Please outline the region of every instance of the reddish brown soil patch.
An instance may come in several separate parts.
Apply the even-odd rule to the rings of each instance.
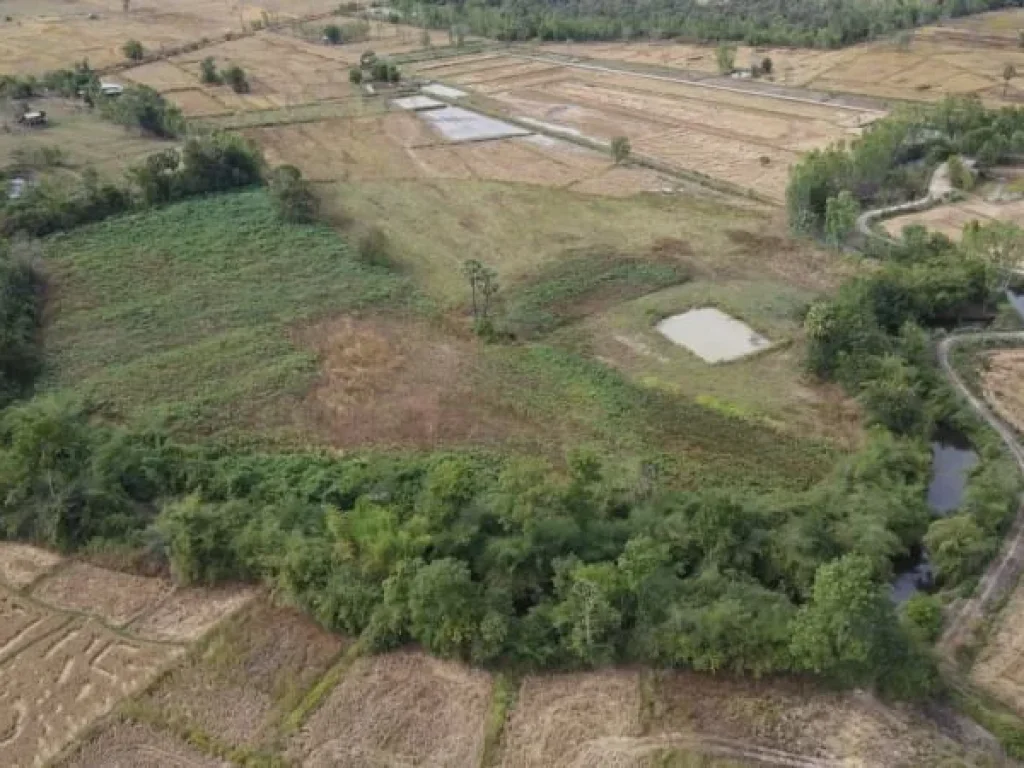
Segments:
[[[491,400],[474,383],[477,341],[445,334],[423,322],[405,322],[380,318],[355,318],[345,316],[299,331],[299,341],[315,350],[321,359],[322,375],[306,401],[308,421],[334,444],[342,448],[368,445],[431,447],[445,444],[500,442],[523,428],[503,406]]]

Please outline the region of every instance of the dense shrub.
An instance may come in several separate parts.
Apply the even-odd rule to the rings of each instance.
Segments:
[[[316,220],[318,211],[318,201],[310,184],[302,176],[300,170],[292,166],[282,166],[274,169],[269,178],[270,194],[279,216],[282,220],[295,223],[311,223]]]
[[[136,61],[142,60],[145,56],[145,50],[141,42],[133,39],[126,42],[122,47],[122,51],[126,58]]]
[[[224,83],[228,85],[237,93],[243,94],[250,92],[250,86],[246,74],[242,68],[233,64],[221,72],[221,77]]]
[[[103,113],[110,119],[127,127],[136,128],[159,138],[176,138],[185,132],[185,120],[180,110],[168,102],[156,91],[145,86],[128,87],[117,99],[106,99],[101,102]]]
[[[25,396],[31,389],[41,369],[42,357],[39,340],[39,328],[43,298],[43,279],[29,254],[19,252],[19,246],[11,246],[0,242],[0,407],[5,406],[17,398]]]

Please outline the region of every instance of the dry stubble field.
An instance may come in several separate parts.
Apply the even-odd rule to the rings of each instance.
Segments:
[[[249,590],[208,593],[175,591],[168,582],[104,570],[23,545],[0,542],[0,687],[0,750],[7,768],[37,766],[55,757],[86,729],[113,710],[121,700],[139,690],[183,654],[188,645],[253,596]]]
[[[416,74],[465,89],[486,104],[545,132],[581,138],[607,145],[615,135],[628,137],[636,153],[681,170],[698,172],[781,202],[784,195],[789,166],[805,151],[859,135],[864,126],[883,115],[880,111],[834,103],[816,103],[777,98],[768,94],[714,89],[693,83],[623,71],[600,71],[517,55],[491,53],[417,64]]]
[[[992,103],[1017,103],[1024,99],[1024,87],[1012,84],[1004,97],[1002,71],[1007,62],[1024,69],[1024,51],[1017,47],[1017,30],[1024,28],[1024,10],[1011,9],[954,20],[913,31],[906,46],[892,40],[882,40],[835,50],[818,50],[738,46],[736,64],[744,67],[770,56],[773,62],[774,82],[788,86],[898,100],[936,100],[948,94],[975,94]],[[645,66],[681,69],[708,76],[718,76],[715,47],[667,42],[646,43],[550,44],[539,50],[577,57]]]

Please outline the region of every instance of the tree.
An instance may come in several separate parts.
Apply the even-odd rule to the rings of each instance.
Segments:
[[[128,41],[123,45],[122,50],[126,58],[134,61],[138,61],[143,59],[145,55],[145,51],[141,42],[133,39]]]
[[[432,652],[442,656],[465,658],[475,638],[483,609],[480,585],[473,582],[467,563],[451,558],[444,558],[419,567],[411,581],[408,594],[409,628],[412,637]]]
[[[207,57],[200,63],[201,81],[205,84],[220,84],[222,81],[221,77],[216,68],[214,57]]]
[[[223,81],[227,84],[237,93],[249,93],[250,87],[246,75],[243,69],[237,65],[233,64],[222,72]]]
[[[463,274],[469,283],[472,297],[472,308],[475,326],[480,333],[489,332],[492,328],[490,313],[491,303],[499,289],[497,272],[493,269],[474,259],[463,262]]]
[[[848,555],[819,567],[817,572],[810,601],[801,608],[793,624],[791,648],[797,667],[827,675],[844,684],[855,685],[876,682],[886,671],[890,659],[897,655],[900,640],[893,606],[875,579],[874,568],[870,558],[860,555]]]
[[[631,144],[628,138],[624,136],[617,136],[612,138],[610,148],[613,159],[616,164],[620,164],[625,162],[629,159],[631,152]]]
[[[723,74],[729,74],[733,72],[735,67],[736,46],[732,44],[723,42],[716,48],[716,59],[719,72]]]
[[[1007,63],[1003,69],[1002,76],[1004,81],[1003,96],[1006,96],[1010,80],[1017,76],[1017,71],[1015,67],[1012,63]]]
[[[849,190],[843,190],[838,195],[831,197],[826,201],[825,220],[825,234],[827,242],[836,250],[840,250],[849,234],[853,231],[859,211],[859,205]]]
[[[361,68],[352,65],[349,70],[349,79],[350,83],[357,85],[361,84],[363,79],[363,72]]]
[[[965,191],[970,191],[974,185],[974,176],[972,172],[958,155],[951,155],[947,161],[947,165],[950,182],[954,188]]]
[[[1005,292],[1014,274],[1019,270],[1024,262],[1024,231],[1012,222],[994,221],[986,225],[965,227],[962,244],[968,254],[977,257],[988,266],[992,276],[989,290],[1000,293]]]
[[[554,609],[555,624],[563,636],[563,643],[577,660],[586,664],[609,663],[615,656],[617,636],[621,627],[622,617],[616,606],[621,589],[619,573],[613,563],[582,564],[573,558],[556,565],[556,592],[560,600]]]
[[[323,34],[324,38],[329,44],[336,45],[342,43],[342,31],[340,26],[336,24],[330,24],[324,27]]]
[[[773,70],[773,63],[771,58],[766,56],[762,60],[760,66],[761,72],[766,75],[771,75]]]
[[[276,168],[271,175],[269,184],[271,196],[279,216],[282,220],[294,223],[311,223],[315,221],[318,213],[318,201],[309,183],[303,178],[298,168],[286,165]]]
[[[963,513],[933,521],[924,539],[924,543],[939,580],[948,585],[955,585],[972,575],[980,572],[996,547],[996,541],[987,535],[974,519]]]

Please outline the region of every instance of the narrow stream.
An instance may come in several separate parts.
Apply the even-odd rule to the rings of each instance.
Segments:
[[[957,509],[962,502],[969,472],[978,463],[978,456],[962,436],[943,432],[938,440],[932,443],[932,473],[927,492],[927,500],[934,517],[944,517]],[[921,590],[930,588],[933,581],[933,572],[926,553],[919,548],[912,556],[907,567],[896,574],[891,584],[891,599],[897,603],[902,603]]]

